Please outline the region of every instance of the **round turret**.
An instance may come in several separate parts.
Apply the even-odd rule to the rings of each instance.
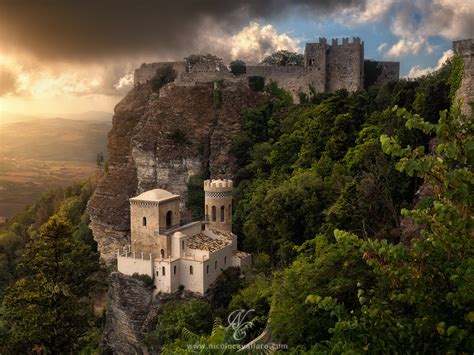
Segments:
[[[207,222],[207,229],[216,229],[226,231],[232,231],[232,196],[233,184],[232,180],[224,179],[220,179],[216,180],[204,180],[205,202],[205,218]]]

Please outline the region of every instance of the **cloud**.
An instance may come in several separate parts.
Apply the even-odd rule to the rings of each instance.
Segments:
[[[358,25],[370,23],[377,22],[384,20],[391,9],[396,0],[368,0],[360,7],[351,7],[347,8],[342,11],[342,22],[346,23],[347,21],[352,25]]]
[[[402,39],[392,46],[390,48],[384,55],[386,57],[400,57],[406,55],[417,55],[421,53],[433,53],[433,48],[427,40],[423,37],[419,37],[412,39]]]
[[[436,65],[437,66],[423,68],[419,66],[415,66],[411,68],[407,76],[409,78],[414,78],[427,75],[440,69],[447,60],[453,56],[453,52],[450,48],[449,50],[445,51],[439,59]]]
[[[474,1],[458,0],[402,0],[392,3],[392,17],[388,20],[391,32],[398,37],[398,41],[386,50],[385,57],[398,57],[411,54],[432,53],[434,49],[429,40],[434,37],[442,37],[449,40],[454,40],[474,37]]]
[[[287,50],[295,52],[300,51],[299,44],[299,40],[291,37],[285,33],[279,33],[271,24],[263,25],[256,22],[250,22],[249,25],[245,26],[234,34],[216,34],[213,32],[208,34],[204,41],[210,47],[206,50],[223,57],[226,62],[236,59],[240,59],[250,63],[255,63],[260,61],[266,56],[278,50]]]
[[[4,66],[0,66],[0,96],[4,96],[15,93],[16,92],[17,80],[15,73],[13,72],[8,68]]]
[[[387,47],[389,45],[385,42],[383,43],[377,47],[377,51],[379,52],[383,52]]]
[[[138,0],[133,3],[127,0],[80,1],[74,0],[48,0],[32,2],[7,0],[0,2],[0,11],[2,18],[0,25],[0,42],[5,49],[21,49],[44,60],[70,60],[83,61],[120,56],[153,55],[157,57],[173,57],[182,56],[201,49],[200,33],[214,30],[232,33],[253,19],[272,19],[286,14],[291,10],[314,17],[340,13],[343,9],[351,8],[358,9],[364,8],[365,0],[298,0],[290,2],[285,0],[245,0],[241,1],[229,0],[218,0],[152,1]],[[210,24],[211,28],[203,27]]]

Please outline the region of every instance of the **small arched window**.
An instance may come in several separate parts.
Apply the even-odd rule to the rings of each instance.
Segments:
[[[173,270],[174,274],[176,274],[177,267],[175,266],[174,265]]]
[[[165,258],[165,253],[164,249],[161,249],[160,254],[161,254],[161,258]]]
[[[225,218],[225,207],[223,206],[221,206],[220,216],[221,220],[221,222],[224,222]]]
[[[156,276],[159,276],[159,271],[157,269],[156,274]]]
[[[224,265],[226,265],[226,255],[224,258]]]
[[[209,274],[209,265],[207,265],[206,270],[207,274]]]
[[[172,225],[172,211],[168,211],[166,215],[166,227],[167,229],[171,227]]]
[[[164,266],[162,268],[162,275],[165,276],[166,274],[166,270]]]
[[[193,266],[191,265],[189,270],[191,275],[193,275]]]
[[[216,206],[212,206],[212,221],[216,222],[214,221],[216,221],[216,213],[217,215],[216,210]]]
[[[146,226],[147,225],[147,221],[146,217],[143,217],[142,222],[143,226]]]
[[[215,271],[217,268],[217,261],[215,261]]]
[[[183,240],[181,243],[182,250],[184,251],[185,246],[185,242]]]
[[[207,204],[205,207],[205,217],[207,221],[209,218],[209,209]]]

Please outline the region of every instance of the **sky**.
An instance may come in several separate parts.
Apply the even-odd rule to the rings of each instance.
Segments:
[[[101,0],[93,1],[71,0],[42,0],[32,1],[0,0],[0,111],[37,116],[65,115],[91,111],[113,112],[114,107],[133,85],[133,70],[145,62],[180,60],[191,53],[214,53],[228,62],[234,59],[242,59],[249,63],[256,63],[272,52],[284,49],[302,53],[305,43],[317,41],[319,37],[334,38],[359,37],[365,42],[365,58],[401,62],[401,76],[416,77],[438,69],[451,55],[452,40],[474,38],[474,0],[223,0],[177,0],[173,1],[153,0]]]

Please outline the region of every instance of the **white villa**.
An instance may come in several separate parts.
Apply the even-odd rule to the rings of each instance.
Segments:
[[[150,190],[130,199],[131,237],[131,245],[117,251],[117,261],[118,271],[126,275],[145,274],[153,278],[157,292],[173,293],[182,285],[184,289],[203,294],[222,272],[229,267],[236,266],[245,269],[251,265],[251,255],[237,250],[237,236],[232,233],[232,196],[233,182],[229,180],[206,180],[204,184],[205,198],[205,221],[181,223],[179,210],[180,196],[161,189]]]

